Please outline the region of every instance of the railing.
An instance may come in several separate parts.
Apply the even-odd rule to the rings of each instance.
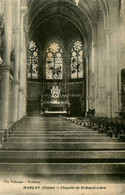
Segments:
[[[13,134],[13,133],[17,126],[21,124],[25,117],[26,116],[23,117],[19,120],[12,124],[9,128],[4,130],[2,134],[1,140],[1,144],[4,142],[6,142],[8,137],[12,134]]]

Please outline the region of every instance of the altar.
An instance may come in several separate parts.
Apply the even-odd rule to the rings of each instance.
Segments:
[[[67,94],[62,94],[61,91],[57,85],[53,85],[51,90],[50,94],[45,94],[41,100],[41,114],[70,114],[70,104],[69,99]]]

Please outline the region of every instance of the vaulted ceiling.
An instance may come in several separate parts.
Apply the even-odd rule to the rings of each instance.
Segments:
[[[97,35],[96,34],[96,25],[98,17],[99,11],[100,10],[102,10],[104,17],[106,23],[106,1],[104,0],[80,0],[79,2],[79,6],[76,6],[74,0],[29,0],[28,3],[28,7],[29,29],[29,35],[30,39],[34,39],[39,42],[43,44],[51,37],[59,37],[67,42],[69,39],[75,36],[80,36],[87,42],[91,42],[92,38]]]

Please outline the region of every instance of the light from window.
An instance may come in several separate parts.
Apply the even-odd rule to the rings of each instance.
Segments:
[[[29,42],[29,46],[28,50],[29,48],[29,53],[27,67],[27,77],[33,79],[38,79],[38,48],[36,46],[35,42],[31,41]]]
[[[50,47],[47,49],[46,56],[46,79],[62,79],[62,75],[63,75],[62,73],[63,65],[62,50],[57,43],[52,43],[51,45],[50,43]]]
[[[76,41],[73,46],[71,50],[71,79],[83,78],[83,58],[82,43],[80,41]]]

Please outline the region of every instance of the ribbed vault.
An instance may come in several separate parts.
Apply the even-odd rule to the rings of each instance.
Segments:
[[[29,35],[30,39],[34,39],[39,42],[44,43],[50,36],[54,37],[57,36],[57,30],[58,32],[58,36],[60,36],[60,38],[64,39],[68,38],[69,34],[71,39],[74,35],[80,34],[84,40],[85,43],[87,48],[91,44],[92,38],[95,42],[96,38],[96,28],[99,11],[101,9],[103,13],[104,23],[105,26],[108,25],[108,18],[107,5],[105,0],[81,0],[78,7],[76,5],[73,0],[40,0],[29,0],[28,3],[29,28]]]

